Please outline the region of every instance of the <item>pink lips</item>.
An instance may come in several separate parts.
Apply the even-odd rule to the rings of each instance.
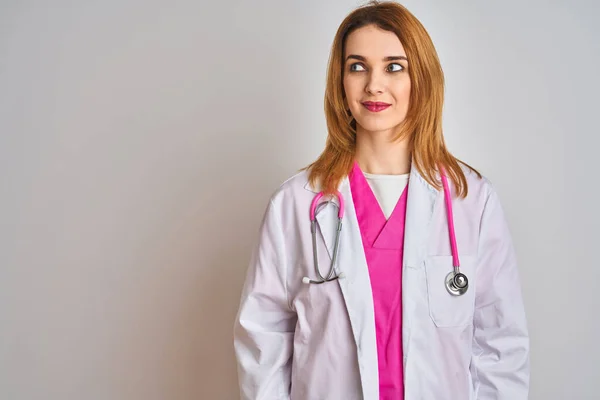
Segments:
[[[362,103],[369,111],[376,112],[382,111],[390,106],[390,104],[382,102],[373,102],[367,101]]]

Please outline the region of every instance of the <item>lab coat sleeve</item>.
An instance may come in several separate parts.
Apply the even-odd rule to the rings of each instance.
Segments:
[[[236,353],[241,400],[270,400],[289,399],[290,393],[293,338],[297,318],[288,301],[286,282],[286,250],[284,246],[284,235],[279,217],[271,200],[266,211],[260,228],[258,242],[254,249],[248,268],[234,327],[234,349]]]
[[[477,277],[474,322],[473,352],[471,370],[477,400],[524,400],[528,399],[529,383],[529,338],[515,251],[505,216],[497,194],[490,183],[491,189],[484,208],[480,225],[480,239],[478,253]]]

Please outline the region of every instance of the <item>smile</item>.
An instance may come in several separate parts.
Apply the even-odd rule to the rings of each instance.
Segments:
[[[361,104],[370,111],[373,112],[378,112],[384,110],[390,106],[390,104],[381,102],[365,102]]]

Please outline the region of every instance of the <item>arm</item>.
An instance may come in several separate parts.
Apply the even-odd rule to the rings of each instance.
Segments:
[[[259,234],[259,241],[253,252],[248,269],[234,328],[234,347],[237,360],[241,400],[262,400],[289,399],[291,380],[291,371],[293,339],[296,322],[296,315],[288,304],[286,282],[286,256],[283,232],[272,202],[270,202],[263,219]]]
[[[480,240],[479,244],[474,322],[473,354],[471,368],[473,382],[477,400],[524,400],[528,399],[529,381],[529,339],[515,252],[507,223],[497,193],[492,188],[485,205],[480,226]]]

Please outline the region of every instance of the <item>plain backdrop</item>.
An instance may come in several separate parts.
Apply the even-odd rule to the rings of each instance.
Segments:
[[[345,15],[362,2],[344,0],[176,1],[0,1],[0,399],[7,400],[183,400],[239,398],[231,332],[245,272],[267,200],[282,181],[319,156],[327,136],[323,108],[326,65],[333,36]],[[531,400],[600,399],[599,238],[598,186],[600,29],[595,23],[600,13],[597,1],[409,1],[403,2],[427,27],[438,50],[448,83],[443,125],[449,150],[493,180],[502,200],[517,249],[531,337]]]

